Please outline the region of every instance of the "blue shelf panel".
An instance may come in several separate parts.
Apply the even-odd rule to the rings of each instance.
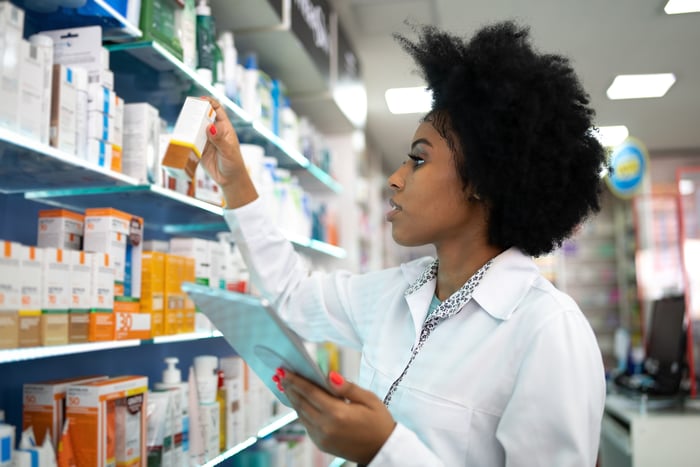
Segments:
[[[84,160],[6,129],[0,127],[0,193],[18,193],[33,190],[53,189],[67,187],[87,186],[92,187],[111,187],[128,185],[133,183],[133,179],[107,169],[99,167]]]
[[[113,41],[117,42],[134,40],[139,38],[143,35],[137,24],[132,23],[115,9],[108,0],[87,0],[84,5],[78,8],[71,8],[59,7],[53,11],[37,11],[33,5],[42,3],[25,0],[12,0],[13,3],[25,10],[25,28],[28,36],[39,31],[89,26],[101,26],[104,41]]]
[[[241,143],[264,146],[266,154],[277,158],[281,167],[296,171],[308,172],[311,176],[304,178],[305,188],[340,193],[343,189],[339,183],[297,151],[291,149],[275,134],[259,122],[255,121],[239,106],[209,84],[205,82],[191,69],[156,42],[149,41],[109,45],[110,55],[110,65],[115,74],[115,92],[127,102],[147,102],[159,109],[160,114],[170,125],[174,125],[185,98],[189,96],[211,95],[223,104],[232,123],[235,127]]]

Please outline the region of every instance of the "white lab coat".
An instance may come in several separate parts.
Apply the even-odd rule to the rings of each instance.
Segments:
[[[605,397],[605,378],[601,355],[592,328],[574,301],[542,277],[532,259],[513,247],[495,258],[467,305],[458,314],[441,323],[431,334],[392,398],[389,408],[398,425],[369,466],[428,467],[432,466],[587,467],[595,466]],[[310,341],[328,341],[362,350],[359,384],[382,398],[405,367],[435,291],[434,278],[409,295],[403,294],[433,261],[425,257],[394,268],[360,275],[342,271],[329,273],[309,272],[288,241],[264,215],[264,205],[259,200],[224,214],[251,272],[251,278],[263,295],[280,306],[281,317],[299,334]]]

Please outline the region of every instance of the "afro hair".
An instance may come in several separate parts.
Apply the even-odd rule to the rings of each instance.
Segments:
[[[416,27],[419,38],[414,42],[401,35],[394,36],[416,62],[433,95],[432,109],[427,117],[455,151],[456,163],[465,187],[470,186],[488,206],[489,243],[502,248],[516,247],[532,256],[539,256],[555,249],[591,214],[600,211],[601,171],[606,162],[606,152],[592,132],[594,112],[589,103],[589,99],[567,58],[560,55],[538,53],[530,44],[528,28],[508,21],[486,26],[469,39],[463,39],[431,26]]]

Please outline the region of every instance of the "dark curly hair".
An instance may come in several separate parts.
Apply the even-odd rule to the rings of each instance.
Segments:
[[[594,110],[589,106],[589,99],[567,58],[560,55],[538,53],[529,42],[529,28],[508,21],[486,26],[467,41],[431,26],[415,27],[420,37],[414,42],[401,35],[394,35],[401,45],[414,59],[433,94],[432,109],[426,117],[447,141],[453,151],[464,187],[470,186],[488,208],[489,243],[502,248],[517,247],[529,255],[540,256],[558,247],[587,216],[600,210],[601,170],[606,162],[606,152],[593,133]]]

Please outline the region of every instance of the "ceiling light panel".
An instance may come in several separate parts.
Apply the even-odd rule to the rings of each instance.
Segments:
[[[687,13],[700,12],[700,0],[669,0],[664,8],[665,13],[670,15],[677,14],[683,14]]]
[[[664,96],[671,86],[675,83],[676,79],[674,73],[659,73],[655,74],[621,75],[616,76],[613,82],[607,91],[608,98],[613,100],[622,99],[651,98],[660,97]]]

